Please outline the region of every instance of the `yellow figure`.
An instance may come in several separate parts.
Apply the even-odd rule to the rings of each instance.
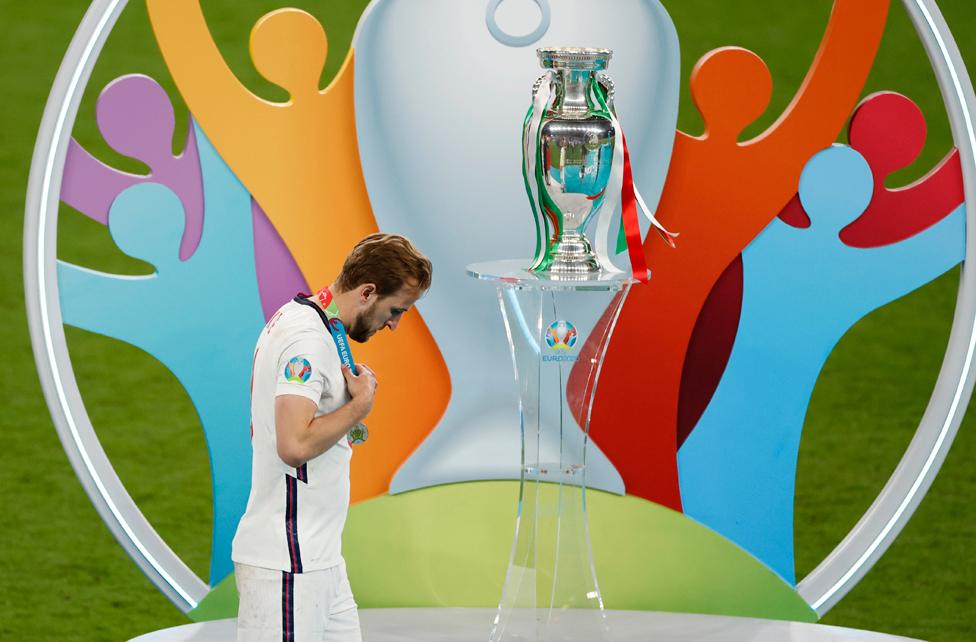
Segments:
[[[361,172],[355,126],[353,84],[354,53],[351,48],[335,79],[323,90],[318,86],[329,49],[323,25],[309,13],[288,7],[267,13],[253,27],[250,39],[250,55],[259,74],[289,92],[288,102],[269,102],[245,88],[227,65],[212,38],[198,0],[147,0],[148,12],[162,55],[190,111],[229,165],[260,204],[290,250],[309,285],[315,289],[327,284],[338,274],[346,254],[360,238],[378,231]],[[442,415],[450,398],[450,381],[445,362],[419,313],[403,317],[395,342],[382,335],[356,348],[356,361],[368,364],[383,384],[368,421],[372,438],[358,447],[351,468],[352,501],[360,501],[387,492],[393,474],[433,428]]]

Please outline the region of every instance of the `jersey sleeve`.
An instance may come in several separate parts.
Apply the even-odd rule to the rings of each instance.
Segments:
[[[275,397],[292,394],[304,397],[319,405],[321,399],[328,391],[327,381],[339,373],[339,359],[330,336],[318,332],[314,333],[301,333],[282,350],[278,357],[275,391]]]

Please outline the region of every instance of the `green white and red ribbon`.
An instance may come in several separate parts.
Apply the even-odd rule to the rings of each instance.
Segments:
[[[639,209],[663,240],[674,249],[677,234],[669,232],[650,211],[633,182],[630,159],[623,130],[613,110],[607,103],[606,89],[593,77],[589,90],[591,104],[596,112],[610,119],[621,143],[614,146],[611,172],[606,189],[593,200],[603,199],[597,223],[594,252],[605,271],[622,272],[611,259],[611,228],[617,206],[621,205],[621,224],[625,238],[633,276],[640,281],[648,281],[649,273],[646,264],[637,213]],[[545,189],[542,160],[539,156],[542,119],[554,100],[555,72],[549,71],[539,80],[532,104],[525,118],[523,129],[523,177],[536,222],[536,250],[530,270],[545,271],[552,262],[552,237],[557,237],[562,225],[562,214]]]
[[[548,200],[544,185],[541,181],[542,163],[538,155],[540,147],[541,125],[542,119],[555,98],[554,81],[555,74],[551,70],[538,80],[532,104],[527,112],[523,128],[523,179],[536,222],[536,247],[531,270],[546,270],[552,260],[550,243],[553,233],[558,232],[561,214],[558,209],[545,211],[543,199]],[[553,223],[557,224],[556,229],[551,229]]]

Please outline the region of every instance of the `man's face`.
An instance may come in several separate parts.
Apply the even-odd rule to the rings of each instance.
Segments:
[[[358,314],[348,329],[348,335],[352,340],[363,343],[384,327],[395,330],[402,317],[415,303],[424,292],[405,284],[398,292],[388,296],[375,298],[369,306]]]

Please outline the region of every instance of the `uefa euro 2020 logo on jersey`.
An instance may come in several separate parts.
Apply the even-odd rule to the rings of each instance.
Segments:
[[[284,374],[287,381],[292,382],[304,383],[308,381],[311,373],[311,363],[306,359],[298,357],[293,357],[286,365]]]
[[[548,328],[545,335],[545,341],[549,348],[555,350],[571,350],[577,341],[578,335],[576,328],[569,321],[554,321]]]

